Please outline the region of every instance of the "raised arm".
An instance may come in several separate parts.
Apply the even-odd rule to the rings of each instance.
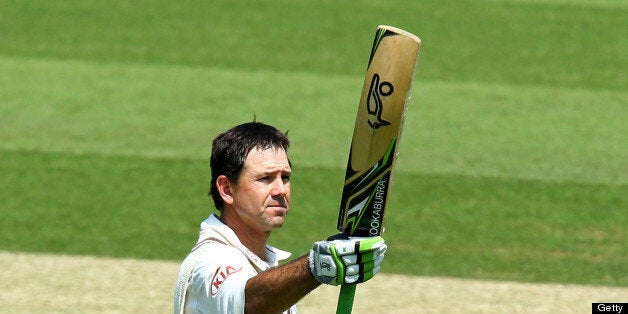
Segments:
[[[348,284],[355,284],[367,281],[379,272],[387,247],[383,238],[377,237],[349,238],[338,238],[315,242],[309,253],[283,266],[271,269],[249,279],[245,287],[245,313],[278,313],[286,310],[322,283],[331,285]]]
[[[245,313],[279,313],[288,309],[306,295],[321,284],[311,274],[308,263],[308,256],[305,255],[287,264],[265,271],[249,279],[246,285],[245,292]]]

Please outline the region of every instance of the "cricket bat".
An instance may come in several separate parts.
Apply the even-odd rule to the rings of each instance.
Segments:
[[[406,31],[390,26],[380,25],[377,29],[369,60],[362,92],[358,108],[346,172],[337,225],[338,230],[347,236],[359,237],[380,235],[383,231],[383,220],[403,123],[407,104],[410,94],[421,41],[418,37]],[[351,313],[355,291],[355,284],[341,286],[337,309],[337,313]]]

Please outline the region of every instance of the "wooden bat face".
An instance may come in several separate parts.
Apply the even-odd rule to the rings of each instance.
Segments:
[[[415,36],[402,30],[386,26],[380,26],[377,30],[367,70],[357,114],[348,162],[338,223],[338,229],[347,235],[360,236],[381,235],[383,215],[393,167],[397,151],[397,144],[401,131],[412,82],[420,44],[420,40]]]

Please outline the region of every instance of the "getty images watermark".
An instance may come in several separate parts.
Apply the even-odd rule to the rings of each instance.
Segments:
[[[592,303],[592,313],[624,313],[628,314],[628,303]]]

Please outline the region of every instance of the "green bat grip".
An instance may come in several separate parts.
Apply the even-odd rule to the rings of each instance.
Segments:
[[[341,288],[338,301],[336,314],[350,314],[352,311],[353,304],[356,288],[356,284],[342,284]]]

